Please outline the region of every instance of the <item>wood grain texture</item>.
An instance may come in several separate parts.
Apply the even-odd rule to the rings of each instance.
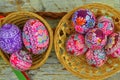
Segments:
[[[120,10],[120,0],[68,0],[70,1],[66,0],[19,0],[18,4],[20,5],[23,10],[36,11],[54,12],[67,12],[73,9],[74,8],[85,4],[92,3],[96,2],[103,3],[107,4],[119,10]],[[63,67],[58,60],[54,51],[54,48],[51,52],[51,53],[45,64],[41,67],[35,70],[26,71],[31,79],[32,80],[84,80],[79,78],[73,75],[69,72]],[[0,80],[18,80],[16,76],[12,71],[12,70],[9,65],[7,65],[0,57]],[[16,4],[16,0],[0,0],[0,12],[8,12],[17,11],[18,9]],[[52,27],[56,27],[59,21],[59,19],[57,20],[50,19],[46,19],[51,26]],[[120,73],[119,73],[105,80],[119,80]]]
[[[40,11],[55,12],[67,12],[71,10],[76,7],[86,4],[93,3],[97,3],[95,2],[99,3],[103,3],[111,6],[119,10],[120,10],[120,0],[68,0],[70,1],[66,0],[0,0],[0,12],[6,12],[17,11],[21,9],[22,10],[35,11],[33,12]]]

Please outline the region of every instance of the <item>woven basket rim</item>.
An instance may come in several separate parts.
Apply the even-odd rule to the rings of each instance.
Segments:
[[[9,14],[6,16],[1,24],[1,25],[5,24],[7,18],[8,18],[12,15],[17,15],[15,14],[19,15],[17,14],[21,15],[24,14],[24,13],[33,15],[35,17],[41,21],[46,27],[49,33],[49,39],[50,37],[49,43],[48,50],[47,48],[46,53],[42,61],[41,62],[30,67],[30,69],[34,69],[38,68],[43,65],[46,61],[51,52],[52,47],[53,43],[53,32],[50,26],[45,19],[44,19],[40,16],[34,13],[35,12],[23,11],[16,11],[18,12],[13,12]],[[4,52],[3,54],[1,50],[0,49],[0,54],[1,56],[5,61],[6,62],[9,64],[10,64],[8,59],[6,59],[6,55],[5,57]]]
[[[119,10],[118,12],[117,9],[112,8],[112,7],[102,3],[90,3],[92,4],[88,4],[81,6],[80,6],[76,8],[75,8],[66,14],[59,22],[57,26],[55,31],[54,40],[55,52],[58,59],[63,66],[70,72],[76,76],[80,78],[86,79],[90,79],[91,78],[81,75],[77,74],[77,72],[74,72],[71,68],[67,67],[66,63],[62,60],[58,52],[56,51],[58,51],[57,46],[58,48],[56,38],[58,37],[57,33],[60,28],[60,26],[63,21],[68,15],[69,14],[72,12],[77,10],[85,6],[97,6],[95,5],[102,7],[103,6],[107,8],[107,9],[111,9],[115,12],[112,13],[116,14],[120,14]],[[120,72],[120,70],[115,70],[111,73],[108,73],[108,75],[103,77],[102,76],[100,80],[103,79],[105,79],[115,74],[116,73]],[[97,79],[98,80],[98,77],[97,76],[94,78],[92,79]],[[120,19],[120,16],[118,16],[119,17]]]

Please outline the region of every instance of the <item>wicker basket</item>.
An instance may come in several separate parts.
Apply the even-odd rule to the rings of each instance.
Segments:
[[[80,78],[89,79],[91,79],[96,80],[101,79],[99,80],[107,78],[120,71],[120,58],[115,59],[111,59],[109,58],[108,60],[102,67],[98,68],[93,67],[87,64],[85,57],[85,55],[79,56],[77,57],[67,54],[67,52],[65,48],[65,43],[67,38],[70,34],[74,32],[74,30],[71,24],[71,17],[73,13],[77,10],[81,8],[88,9],[89,9],[94,12],[95,16],[98,17],[102,15],[107,15],[112,17],[114,21],[115,27],[115,31],[120,31],[120,13],[116,10],[112,8],[109,6],[103,4],[97,3],[92,3],[94,4],[90,4],[82,6],[73,10],[64,16],[59,23],[56,29],[55,33],[54,42],[56,54],[61,63],[63,64],[68,71],[72,72],[72,73]]]
[[[39,67],[43,64],[44,64],[49,55],[52,48],[53,42],[53,32],[50,26],[49,25],[43,18],[36,14],[31,12],[24,11],[20,11],[18,12],[14,12],[10,14],[3,19],[2,20],[1,22],[0,20],[1,24],[0,25],[2,25],[6,23],[12,23],[20,27],[21,28],[22,28],[27,20],[32,18],[37,19],[43,22],[43,23],[46,27],[49,33],[50,39],[50,41],[49,46],[47,50],[44,54],[40,55],[32,55],[33,63],[30,69],[35,69]],[[9,61],[10,55],[6,54],[1,51],[0,50],[0,54],[5,61],[9,64],[10,64]]]

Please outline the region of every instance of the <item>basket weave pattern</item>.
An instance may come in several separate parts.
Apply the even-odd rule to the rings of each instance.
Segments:
[[[87,64],[85,57],[85,55],[79,56],[73,56],[68,54],[65,48],[65,44],[67,39],[69,35],[75,32],[75,31],[71,24],[71,17],[73,13],[77,10],[81,8],[85,9],[89,9],[90,10],[94,13],[96,17],[98,17],[102,15],[107,15],[113,18],[114,23],[115,27],[115,32],[120,31],[120,13],[116,10],[112,8],[109,6],[103,4],[95,3],[94,4],[90,4],[82,6],[73,10],[64,16],[60,22],[59,23],[56,29],[55,33],[54,42],[56,54],[61,63],[64,65],[67,70],[71,72],[75,75],[81,78],[90,79],[98,80],[99,79],[103,79],[108,77],[114,74],[119,71],[120,71],[120,58],[116,58],[116,59],[109,58],[108,60],[102,67],[98,68],[93,67]]]
[[[32,65],[30,69],[35,69],[39,67],[43,64],[44,64],[50,53],[52,47],[53,41],[53,34],[52,30],[49,25],[43,18],[36,14],[31,12],[24,11],[20,11],[18,12],[14,12],[5,17],[3,21],[1,22],[0,20],[1,24],[0,25],[2,25],[6,23],[11,23],[16,25],[21,29],[22,29],[26,21],[30,19],[37,19],[41,21],[46,27],[48,31],[50,39],[49,44],[49,46],[45,53],[38,55],[32,55],[32,61],[33,61]],[[6,54],[0,50],[0,54],[5,61],[9,64],[10,64],[9,61],[10,55]]]

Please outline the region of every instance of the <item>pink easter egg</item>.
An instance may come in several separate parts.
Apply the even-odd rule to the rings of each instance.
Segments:
[[[120,57],[120,32],[118,33],[113,33],[108,37],[108,41],[106,46],[105,47],[105,48],[107,55],[113,58],[117,58]]]
[[[87,51],[87,48],[84,41],[84,36],[81,34],[75,33],[77,34],[74,34],[70,35],[66,43],[66,49],[68,53],[76,56],[83,54]]]
[[[107,16],[102,16],[98,18],[98,22],[96,27],[100,29],[105,33],[103,34],[110,35],[112,32],[113,34],[114,28],[114,24],[112,18]]]
[[[101,67],[107,60],[107,58],[106,53],[104,49],[98,50],[94,50],[94,51],[89,49],[86,54],[86,59],[88,64],[94,67]]]
[[[48,31],[43,23],[36,19],[31,19],[27,21],[24,26],[22,35],[23,39],[23,42],[25,46],[28,50],[34,54],[43,54],[47,49],[49,45],[49,35]]]
[[[11,55],[10,58],[10,63],[12,67],[16,69],[21,71],[25,71],[29,69],[30,68],[32,64],[32,60],[31,55],[26,52],[21,50],[21,51],[16,52]]]

